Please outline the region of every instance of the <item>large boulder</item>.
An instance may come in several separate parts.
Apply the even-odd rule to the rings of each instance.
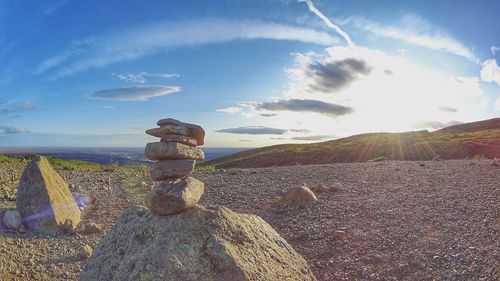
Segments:
[[[16,208],[21,214],[23,221],[28,228],[38,230],[50,232],[58,231],[65,225],[75,229],[81,219],[81,213],[74,198],[69,189],[67,184],[57,172],[52,167],[45,157],[36,156],[28,165],[21,177],[17,191]]]
[[[92,257],[80,276],[81,281],[112,280],[181,280],[185,281],[264,280],[316,280],[307,263],[272,227],[259,217],[252,215],[238,214],[226,208],[208,209],[198,205],[178,214],[166,217],[154,216],[144,208],[138,206],[127,209],[121,216],[112,230],[94,250]]]

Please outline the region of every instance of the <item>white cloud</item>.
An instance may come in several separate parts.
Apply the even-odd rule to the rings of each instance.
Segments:
[[[68,49],[57,55],[42,62],[35,73],[39,74],[51,71],[54,78],[66,76],[88,69],[102,67],[122,61],[131,60],[176,48],[187,46],[218,43],[240,40],[265,39],[299,41],[323,45],[331,45],[338,43],[338,39],[325,32],[317,31],[312,29],[259,21],[239,20],[216,20],[210,19],[176,23],[156,23],[103,34],[83,40],[73,42]]]
[[[482,80],[482,81],[489,82],[493,82],[500,86],[500,68],[497,64],[496,60],[494,59],[489,59],[485,61],[484,61],[482,65],[482,68],[480,72],[480,76]]]
[[[500,47],[496,46],[491,46],[490,49],[492,54],[495,55],[496,55],[497,52],[500,51]]]
[[[383,52],[358,46],[354,49],[341,46],[326,48],[326,53],[322,54],[315,53],[295,54],[295,65],[285,70],[289,77],[289,82],[283,87],[281,96],[270,98],[270,102],[238,102],[242,116],[252,116],[252,124],[288,129],[299,127],[308,129],[311,135],[319,136],[324,135],[345,136],[360,133],[383,131],[395,132],[412,130],[417,123],[424,121],[433,121],[432,127],[438,127],[438,124],[447,125],[454,121],[467,122],[489,117],[488,111],[481,109],[488,105],[479,77],[459,77],[414,62],[410,59],[396,55],[389,55]],[[347,84],[333,91],[315,90],[310,89],[323,89],[325,82],[310,74],[311,65],[334,65],[347,59],[364,62],[371,71],[356,77]],[[270,111],[276,115],[263,117],[258,114],[268,112],[259,110],[259,104],[280,105],[282,100],[314,100],[329,104],[334,104],[353,109],[352,113],[339,116],[333,119],[327,115],[306,111]],[[393,75],[386,75],[388,69]]]
[[[497,111],[500,111],[500,97],[498,98],[497,98],[494,105],[494,109]]]
[[[150,98],[168,95],[174,93],[178,92],[182,89],[177,86],[150,86],[148,87],[139,87],[121,88],[101,90],[94,92],[91,98],[96,99],[110,100],[123,101],[146,101],[150,99]]]
[[[149,77],[156,78],[160,78],[167,79],[176,78],[180,76],[179,74],[171,73],[155,73],[142,72],[138,73],[131,73],[119,74],[113,73],[112,76],[119,80],[132,83],[135,84],[144,84],[148,82],[147,79]]]
[[[217,109],[216,112],[221,112],[229,114],[235,114],[241,112],[242,109],[238,107],[227,107],[229,108]]]
[[[475,61],[477,61],[472,51],[465,46],[446,32],[435,27],[426,20],[414,14],[405,14],[396,25],[383,25],[369,20],[362,17],[350,17],[343,22],[351,24],[358,29],[370,32],[377,36],[399,40],[411,44],[436,50],[444,51]]]

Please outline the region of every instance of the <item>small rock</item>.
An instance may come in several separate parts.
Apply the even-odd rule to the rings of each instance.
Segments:
[[[86,234],[91,234],[100,233],[102,230],[100,226],[99,225],[92,222],[85,224],[83,229],[83,233]]]
[[[92,247],[86,244],[87,245],[82,246],[79,250],[79,256],[84,259],[90,258],[92,255],[93,251]]]
[[[320,183],[319,184],[309,189],[315,193],[322,193],[328,191],[328,189],[324,184]]]
[[[317,198],[315,194],[306,186],[302,186],[300,187],[292,188],[288,190],[285,194],[282,199],[282,202],[289,205],[306,205],[311,204],[317,201]]]
[[[345,240],[347,238],[347,234],[345,230],[336,230],[334,233],[334,237],[341,240]]]
[[[142,181],[140,185],[140,186],[144,188],[148,187],[148,184],[144,181]]]
[[[498,167],[499,166],[498,162],[496,158],[495,158],[491,161],[490,165],[493,166]]]
[[[9,209],[4,212],[2,221],[5,226],[9,229],[14,230],[18,230],[22,224],[21,214],[15,209]]]
[[[76,224],[73,223],[71,219],[66,219],[63,226],[63,230],[68,234],[73,235],[76,233]]]
[[[341,190],[342,185],[340,183],[336,183],[328,189],[330,190],[328,191],[335,192],[340,192]]]
[[[420,167],[424,167],[426,165],[424,163],[420,163],[419,165]]]

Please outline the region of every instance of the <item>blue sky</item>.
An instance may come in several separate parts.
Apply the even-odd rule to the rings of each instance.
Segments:
[[[0,0],[0,146],[141,146],[154,139],[144,135],[144,130],[154,126],[158,119],[168,117],[199,124],[207,130],[206,146],[253,146],[320,141],[359,133],[379,131],[434,130],[449,125],[500,116],[500,22],[495,12],[500,8],[498,1],[311,1],[150,1],[28,1]]]

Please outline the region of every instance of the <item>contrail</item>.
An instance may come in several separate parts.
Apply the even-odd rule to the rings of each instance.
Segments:
[[[320,11],[315,7],[311,0],[296,0],[299,2],[305,2],[308,6],[309,10],[323,20],[328,27],[335,30],[338,33],[346,40],[349,47],[353,48],[357,47],[356,46],[347,33],[342,30],[339,26],[335,24],[327,17]]]

